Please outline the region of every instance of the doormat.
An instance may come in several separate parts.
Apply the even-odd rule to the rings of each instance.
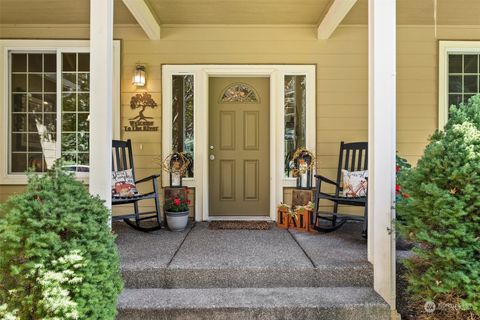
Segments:
[[[226,230],[266,230],[270,229],[271,222],[265,221],[210,221],[208,227],[209,229]]]

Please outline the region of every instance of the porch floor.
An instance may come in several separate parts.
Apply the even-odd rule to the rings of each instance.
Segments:
[[[273,227],[269,230],[210,230],[207,223],[192,223],[186,231],[176,233],[165,230],[149,233],[138,232],[121,223],[116,223],[113,228],[118,235],[117,242],[121,258],[122,273],[125,283],[125,290],[120,296],[117,304],[118,320],[191,319],[199,320],[242,319],[274,320],[280,319],[351,320],[361,319],[384,320],[391,318],[388,305],[373,289],[373,270],[367,259],[366,241],[361,237],[362,223],[347,223],[342,229],[328,234],[312,233],[302,233]]]
[[[113,227],[118,236],[117,242],[121,259],[121,268],[127,287],[140,288],[150,287],[177,288],[230,287],[319,286],[371,286],[373,277],[372,267],[367,260],[366,240],[361,237],[362,223],[349,223],[339,230],[328,234],[314,233],[304,233],[273,227],[269,230],[210,230],[207,223],[193,223],[184,232],[173,232],[162,230],[150,233],[144,233],[133,230],[122,223],[115,223]]]

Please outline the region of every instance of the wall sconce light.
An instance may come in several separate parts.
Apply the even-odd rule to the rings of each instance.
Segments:
[[[133,84],[136,86],[145,86],[146,80],[145,66],[141,65],[136,65],[135,71],[133,79]]]

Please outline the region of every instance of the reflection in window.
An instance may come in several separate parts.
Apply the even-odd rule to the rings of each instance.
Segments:
[[[62,62],[57,65],[57,52],[53,51],[18,52],[12,51],[9,56],[10,60],[10,116],[9,133],[10,137],[8,173],[24,173],[27,169],[32,168],[38,172],[44,172],[51,167],[60,152],[66,163],[66,168],[72,171],[88,172],[89,144],[89,53],[61,53]],[[57,72],[61,73],[60,89],[57,93]],[[57,98],[60,94],[61,106],[57,106]],[[57,130],[61,132],[61,136],[57,138]],[[60,127],[56,126],[59,119]]]
[[[194,132],[194,75],[172,75],[172,147],[174,151],[184,152],[191,162],[190,168],[185,175],[187,177],[193,177]]]
[[[293,162],[291,160],[293,154],[297,148],[306,146],[306,75],[286,75],[284,79],[284,96],[285,100],[284,109],[284,124],[285,164],[285,175],[288,177],[292,177]]]
[[[89,165],[89,53],[62,53],[62,132],[61,143],[62,157],[65,161],[65,165],[78,171]]]
[[[449,54],[448,59],[448,105],[458,105],[462,102],[466,102],[471,97],[480,92],[479,83],[480,79],[480,54],[472,54]]]
[[[228,86],[224,91],[220,99],[220,103],[259,103],[259,99],[257,94],[253,88],[247,84],[243,83],[235,83]]]
[[[45,172],[55,161],[56,146],[56,53],[11,53],[10,58],[11,67],[10,77],[11,81],[10,86],[11,108],[10,138],[11,143],[10,148],[9,172],[22,173],[31,167],[38,172]]]

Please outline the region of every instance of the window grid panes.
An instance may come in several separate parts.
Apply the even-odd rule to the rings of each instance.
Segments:
[[[471,97],[479,93],[480,91],[480,54],[473,54],[470,53],[466,54],[448,54],[448,105],[458,105],[462,102],[466,102]]]
[[[89,69],[89,53],[62,53],[62,135],[61,144],[62,156],[65,161],[66,165],[71,165],[88,166],[89,162]]]
[[[179,152],[184,152],[185,156],[189,158],[191,164],[184,177],[191,178],[194,174],[193,170],[194,138],[194,76],[190,74],[191,75],[172,75],[172,150]]]
[[[293,165],[292,156],[297,148],[306,146],[306,75],[286,75],[284,78],[284,124],[285,176],[288,177],[293,177],[292,173]]]
[[[10,99],[11,103],[10,142],[9,172],[24,172],[28,168],[32,168],[38,172],[44,172],[53,160],[55,155],[56,127],[56,54],[48,52],[25,53],[21,52],[11,52],[10,57]]]

